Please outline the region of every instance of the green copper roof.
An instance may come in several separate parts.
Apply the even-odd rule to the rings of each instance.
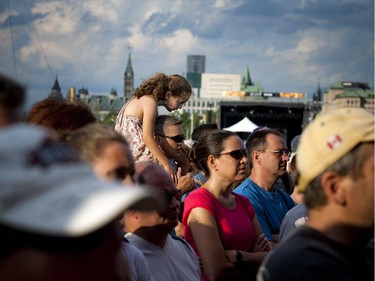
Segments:
[[[242,80],[241,86],[244,88],[248,87],[249,86],[254,86],[254,85],[251,80],[249,69],[247,65],[246,65],[244,73]]]
[[[352,89],[350,90],[346,90],[340,94],[335,97],[335,99],[342,98],[374,98],[374,90],[372,89],[366,90],[354,89],[356,90]]]

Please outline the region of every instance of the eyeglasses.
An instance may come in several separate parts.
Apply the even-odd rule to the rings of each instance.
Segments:
[[[289,158],[291,154],[291,152],[287,149],[281,149],[277,150],[266,150],[264,151],[268,151],[273,153],[280,157],[283,156],[285,156]]]
[[[233,151],[217,154],[220,155],[229,155],[235,159],[239,160],[240,159],[244,157],[246,157],[246,150],[233,150]]]
[[[123,180],[128,176],[134,177],[135,172],[134,168],[128,167],[119,167],[113,170],[108,173],[109,178],[115,179],[118,180]]]
[[[171,192],[165,191],[160,193],[163,197],[163,198],[167,204],[170,204],[172,202],[173,198],[177,199],[179,202],[182,196],[182,192],[180,190],[176,189]]]
[[[159,134],[159,136],[166,138],[168,138],[172,140],[177,143],[180,143],[184,141],[185,137],[184,135],[168,136]]]

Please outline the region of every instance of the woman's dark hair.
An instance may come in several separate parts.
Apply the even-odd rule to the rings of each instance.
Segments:
[[[208,157],[209,155],[213,155],[217,156],[223,151],[224,147],[223,142],[228,138],[232,136],[236,136],[238,135],[234,132],[223,130],[213,130],[208,134],[203,135],[199,138],[199,142],[194,143],[190,152],[189,156],[191,160],[196,166],[199,170],[203,171],[208,178],[210,174],[207,163]]]

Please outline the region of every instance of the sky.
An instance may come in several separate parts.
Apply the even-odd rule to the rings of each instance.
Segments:
[[[135,87],[157,72],[186,75],[186,55],[206,55],[206,73],[243,74],[247,65],[249,69],[252,81],[260,83],[265,91],[302,92],[311,97],[319,85],[323,89],[339,81],[359,81],[374,86],[374,0],[135,0],[57,0],[9,0],[0,2],[0,73],[18,81],[27,88],[29,103],[45,98],[51,90],[56,74],[63,94],[71,87],[88,89],[91,95],[108,94],[113,87],[121,95],[123,91],[123,77],[129,53],[131,53]]]

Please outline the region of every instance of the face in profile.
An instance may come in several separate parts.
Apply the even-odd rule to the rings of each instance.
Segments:
[[[168,158],[173,159],[179,157],[182,152],[181,151],[182,145],[184,140],[184,136],[183,129],[181,124],[177,125],[173,125],[165,126],[164,135],[165,136],[156,135],[156,139],[160,147]]]
[[[113,180],[117,180],[123,182],[124,184],[131,185],[134,183],[135,163],[129,147],[123,143],[116,141],[110,141],[103,145],[101,154],[93,164],[93,168],[96,174],[100,177],[104,179]]]
[[[190,96],[184,98],[180,96],[177,96],[169,95],[167,98],[165,105],[164,105],[166,109],[170,112],[176,110],[181,109],[184,103],[186,103]]]
[[[156,211],[152,211],[142,212],[142,224],[149,226],[154,226],[158,225],[162,226],[169,231],[173,229],[178,223],[179,214],[180,210],[180,201],[181,193],[176,188],[170,176],[166,173],[164,169],[157,164],[153,163],[143,170],[138,178],[141,178],[142,184],[146,184],[152,188],[158,196],[160,200],[160,208]]]

